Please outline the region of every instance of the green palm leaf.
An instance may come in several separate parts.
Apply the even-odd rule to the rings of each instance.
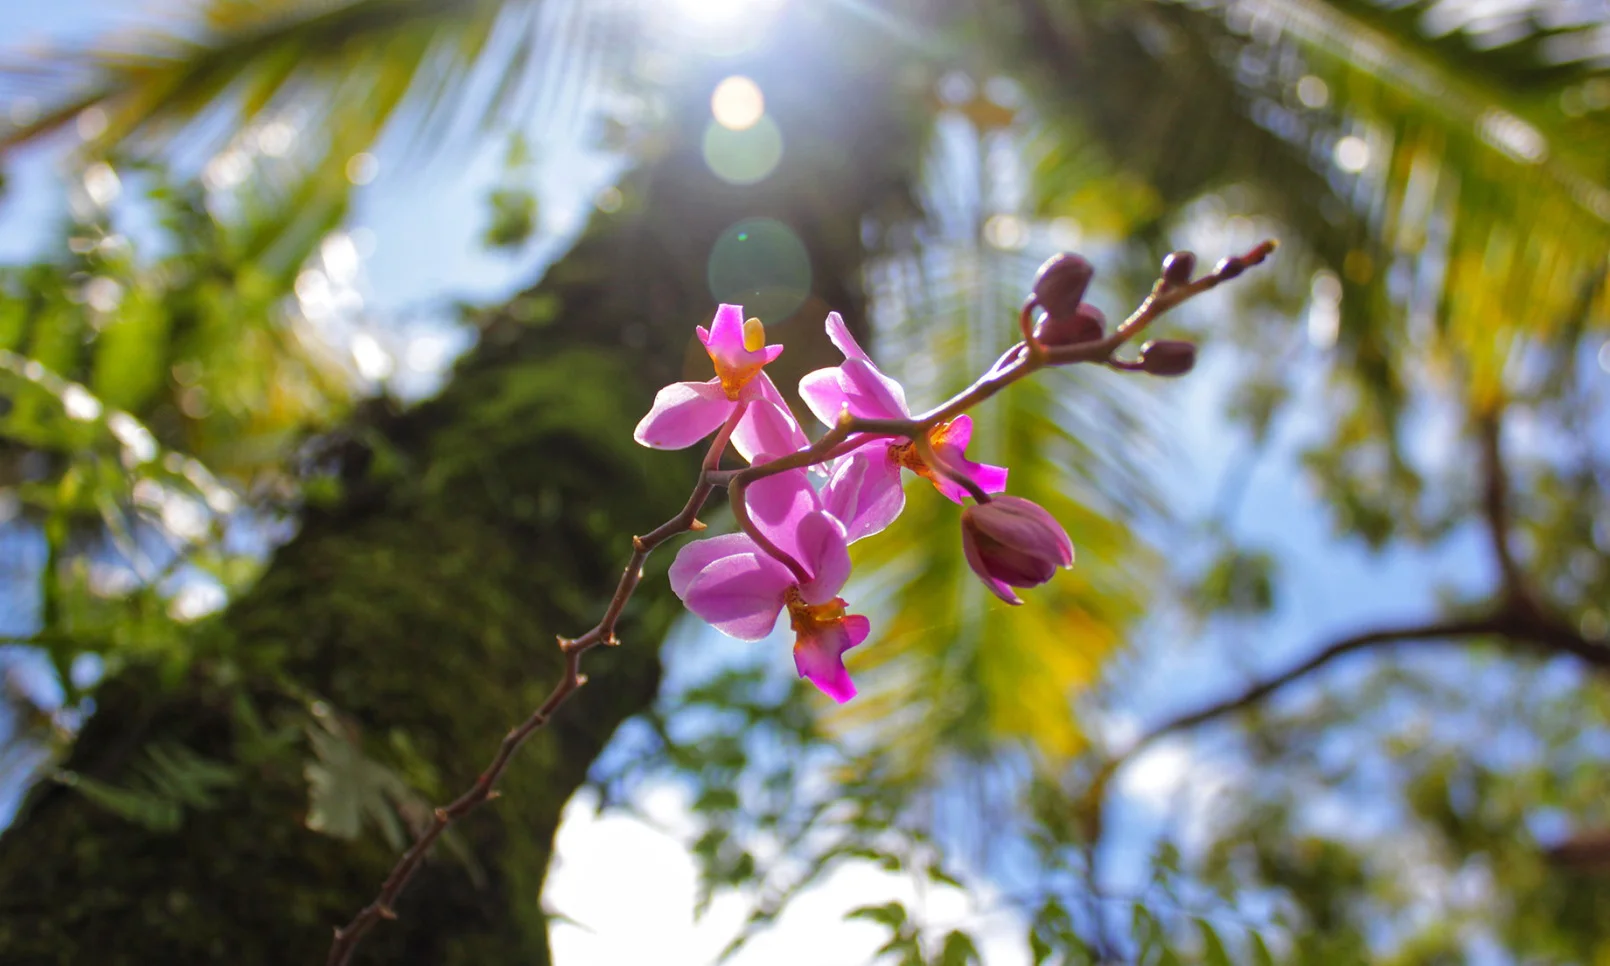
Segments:
[[[1610,81],[1604,62],[1546,62],[1537,53],[1597,25],[1565,31],[1538,30],[1524,43],[1480,51],[1459,37],[1428,38],[1418,30],[1423,4],[1389,11],[1355,0],[1251,0],[1201,11],[1149,3],[1127,4],[1086,20],[1060,4],[1020,3],[1046,104],[1069,109],[1053,126],[1061,142],[1042,166],[1043,209],[1055,214],[1080,184],[1087,153],[1067,149],[1094,134],[1110,162],[1155,184],[1167,210],[1200,193],[1236,183],[1246,184],[1344,283],[1341,342],[1365,380],[1392,397],[1401,379],[1390,366],[1423,364],[1429,344],[1459,353],[1474,398],[1492,400],[1500,391],[1502,365],[1523,333],[1544,338],[1580,317],[1585,294],[1605,308],[1604,259],[1610,248],[1610,113],[1569,117],[1569,96]],[[1387,282],[1419,266],[1411,285]],[[1427,325],[1434,331],[1415,339],[1408,330]]]
[[[542,0],[373,0],[248,2],[244,0],[211,0],[164,32],[109,37],[82,50],[69,50],[0,74],[8,94],[33,96],[46,106],[38,118],[0,135],[0,147],[11,147],[56,129],[94,108],[102,110],[105,123],[88,128],[95,146],[141,141],[164,146],[178,133],[199,130],[213,113],[232,114],[235,125],[244,126],[290,101],[309,113],[308,123],[355,151],[367,146],[412,93],[425,121],[463,105],[474,67],[484,58],[498,81],[478,99],[485,112],[509,107],[519,74],[529,68],[536,49],[530,41],[493,46],[494,32],[527,38],[535,36]]]

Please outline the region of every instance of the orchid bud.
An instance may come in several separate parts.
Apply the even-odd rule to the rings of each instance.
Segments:
[[[1231,257],[1225,257],[1216,264],[1214,274],[1219,277],[1221,281],[1232,279],[1238,276],[1244,272],[1248,263],[1241,258]]]
[[[1034,299],[1052,319],[1072,316],[1078,309],[1095,271],[1089,262],[1077,254],[1060,253],[1051,257],[1040,266],[1033,281],[1032,288]]]
[[[1012,589],[1034,587],[1048,582],[1059,567],[1071,567],[1074,557],[1073,544],[1062,526],[1043,508],[1028,500],[1010,496],[998,496],[989,502],[970,506],[963,510],[961,517],[964,555],[969,565],[991,591],[1010,605],[1022,603]]]
[[[1048,315],[1037,324],[1034,332],[1036,340],[1047,346],[1064,346],[1100,340],[1104,334],[1104,314],[1097,307],[1083,302],[1072,315]]]
[[[1170,254],[1163,260],[1161,277],[1166,284],[1173,286],[1187,285],[1191,280],[1195,268],[1196,258],[1191,251],[1179,251]]]
[[[1175,340],[1160,340],[1146,343],[1140,350],[1139,364],[1142,370],[1152,375],[1167,376],[1177,376],[1185,374],[1193,368],[1196,354],[1196,346],[1192,343]]]

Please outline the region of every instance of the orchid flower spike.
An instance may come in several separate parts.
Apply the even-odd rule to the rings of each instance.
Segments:
[[[1072,542],[1063,528],[1050,513],[1031,501],[1013,496],[998,496],[988,503],[966,507],[961,516],[964,554],[969,565],[991,591],[1008,604],[1022,604],[1012,588],[1031,588],[1048,582],[1058,569],[1071,567],[1074,557]]]
[[[693,542],[681,549],[669,572],[670,585],[691,611],[724,633],[742,640],[758,641],[769,635],[785,608],[796,637],[793,652],[798,673],[840,704],[853,698],[857,691],[843,663],[843,654],[866,639],[871,627],[866,616],[846,614],[847,602],[837,595],[849,578],[851,568],[844,526],[823,509],[821,498],[811,486],[803,470],[791,470],[755,481],[746,491],[746,505],[756,529],[800,567],[806,577],[802,580],[789,565],[770,555],[746,533],[736,533]]]
[[[741,306],[721,304],[709,329],[697,327],[698,336],[714,366],[717,377],[705,382],[677,382],[660,389],[650,410],[637,426],[633,436],[639,444],[658,449],[681,449],[692,445],[719,429],[742,401],[748,407],[732,434],[732,444],[745,459],[752,460],[758,452],[785,453],[805,448],[809,444],[791,411],[763,367],[783,353],[782,345],[766,345],[764,328],[759,319],[744,320]]]
[[[905,506],[900,471],[904,466],[930,481],[940,493],[961,505],[968,490],[927,465],[910,440],[874,438],[836,463],[823,494],[827,511],[843,522],[851,542],[885,529]],[[851,335],[840,314],[830,312],[825,323],[828,336],[846,357],[841,365],[808,373],[800,382],[800,394],[812,411],[824,424],[832,427],[845,409],[853,416],[875,419],[910,418],[902,385],[881,372]],[[1004,491],[1008,474],[1006,468],[976,463],[964,458],[972,433],[972,418],[964,414],[934,428],[928,436],[936,455],[971,478],[986,494]]]

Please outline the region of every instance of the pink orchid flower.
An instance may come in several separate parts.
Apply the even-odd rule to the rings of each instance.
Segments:
[[[940,493],[961,505],[968,494],[964,487],[929,467],[908,439],[871,439],[862,447],[836,462],[823,493],[826,510],[844,523],[850,542],[883,530],[897,517],[905,505],[900,471],[903,466],[930,480]],[[829,313],[826,322],[827,335],[846,357],[841,365],[808,373],[800,382],[800,394],[815,415],[831,427],[845,408],[854,416],[875,419],[911,417],[901,385],[881,372],[856,342],[838,313]],[[972,434],[972,418],[964,414],[934,428],[928,436],[937,456],[964,473],[987,493],[1004,492],[1008,472],[1005,468],[969,461],[964,455]]]
[[[697,333],[715,367],[717,378],[704,382],[677,382],[660,389],[650,410],[637,426],[633,436],[639,444],[658,449],[681,449],[692,445],[719,429],[742,400],[749,406],[733,433],[732,444],[745,459],[752,460],[756,453],[786,453],[805,448],[809,443],[790,410],[763,367],[783,353],[782,345],[765,345],[765,330],[759,319],[744,320],[741,306],[725,304],[720,306],[709,330],[697,326]]]
[[[847,602],[837,595],[848,580],[851,569],[844,526],[824,510],[820,495],[811,487],[803,470],[792,470],[756,481],[746,491],[746,505],[758,532],[796,562],[805,577],[760,547],[748,534],[736,533],[693,542],[681,549],[669,572],[670,585],[691,611],[726,634],[742,640],[757,641],[768,636],[785,608],[796,636],[793,650],[797,672],[834,700],[843,704],[857,693],[842,659],[845,652],[867,639],[871,625],[865,616],[846,614]]]

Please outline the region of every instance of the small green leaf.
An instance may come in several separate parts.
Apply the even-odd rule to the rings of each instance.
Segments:
[[[1252,958],[1255,966],[1274,966],[1274,958],[1261,934],[1255,931],[1249,931],[1248,938],[1252,953]]]
[[[309,785],[309,810],[305,823],[309,829],[343,839],[353,839],[359,835],[367,818],[377,826],[393,848],[401,848],[404,836],[396,811],[398,806],[413,802],[416,798],[403,780],[388,768],[367,758],[356,742],[342,733],[330,714],[318,718],[319,727],[308,727],[307,732],[315,757],[303,769]]]
[[[894,901],[880,905],[858,907],[846,913],[845,919],[864,919],[879,923],[897,931],[907,923],[908,915],[902,903]]]
[[[958,930],[953,930],[946,937],[941,953],[940,966],[979,966],[982,962],[982,958],[975,944],[968,935]]]
[[[936,864],[927,868],[927,875],[931,881],[960,889],[966,888],[962,882],[947,872],[940,866]]]
[[[736,791],[727,787],[711,787],[704,790],[694,804],[693,809],[697,812],[724,811],[731,811],[737,809],[739,805],[739,799]]]
[[[55,773],[54,780],[77,791],[96,804],[121,817],[153,832],[164,833],[176,831],[182,823],[182,809],[178,803],[147,791],[137,791],[117,787],[75,772],[63,770]]]
[[[1196,918],[1195,923],[1200,934],[1203,947],[1201,962],[1205,966],[1231,966],[1232,962],[1224,944],[1211,923],[1203,918]]]

